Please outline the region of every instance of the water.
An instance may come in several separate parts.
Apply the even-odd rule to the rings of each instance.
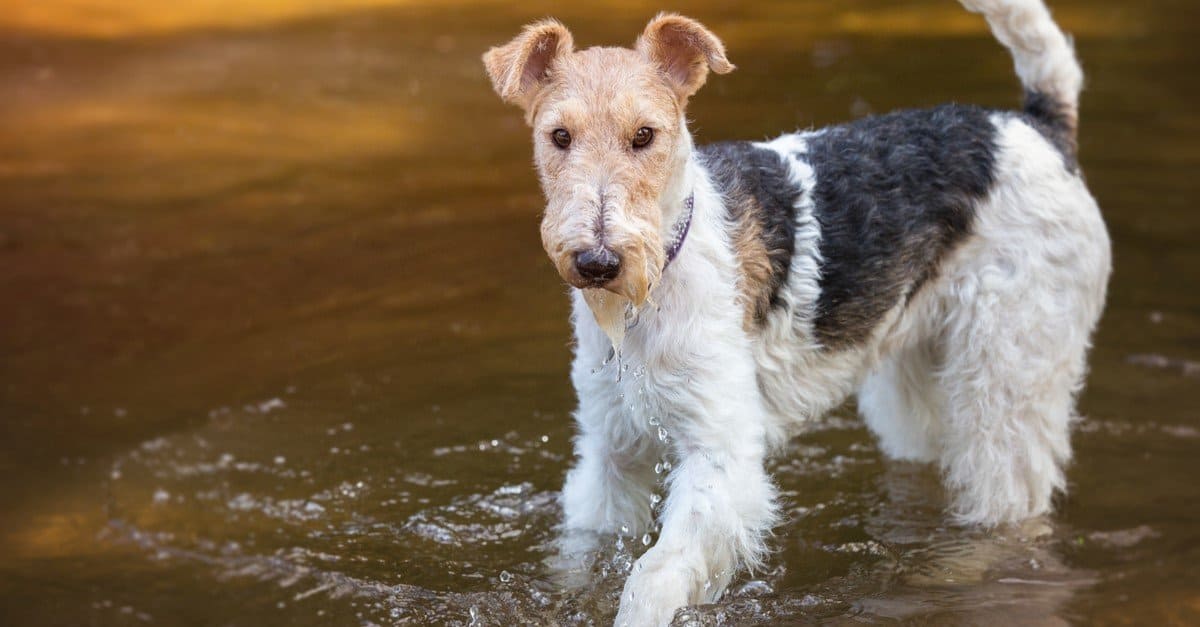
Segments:
[[[162,3],[28,0],[0,14],[0,620],[0,625],[278,624],[607,624],[641,540],[628,537],[589,561],[589,587],[567,594],[546,573],[560,511],[554,499],[570,460],[567,302],[536,234],[540,203],[521,114],[500,104],[488,87],[477,56],[532,18],[554,13],[569,23],[579,43],[630,42],[659,6],[631,2],[600,8],[365,0],[332,3],[274,2],[246,8],[210,0],[163,12]],[[736,575],[725,598],[679,616],[687,625],[896,620],[941,624],[1194,623],[1200,620],[1200,397],[1200,212],[1196,212],[1200,139],[1195,72],[1200,65],[1200,6],[1183,0],[1055,2],[1090,71],[1081,124],[1082,162],[1114,236],[1116,270],[1076,434],[1069,493],[1053,518],[990,534],[948,525],[937,479],[931,469],[885,462],[850,407],[820,422],[772,464],[786,516],[765,569]],[[700,141],[757,137],[887,109],[953,100],[1008,106],[1017,95],[1009,60],[976,19],[946,0],[697,4],[687,10],[724,36],[738,72],[711,80],[691,107]]]

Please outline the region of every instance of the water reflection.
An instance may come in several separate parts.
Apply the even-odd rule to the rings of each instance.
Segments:
[[[20,2],[0,15],[0,434],[0,615],[6,624],[234,624],[605,624],[640,539],[608,538],[586,565],[590,587],[567,592],[548,573],[571,434],[565,297],[539,246],[536,226],[540,205],[520,116],[494,101],[477,56],[533,16],[558,14],[583,42],[629,42],[658,7],[630,1],[571,7],[373,0],[167,3]],[[1091,75],[1082,117],[1082,160],[1114,234],[1117,270],[1078,430],[1071,492],[1054,519],[990,535],[947,525],[933,470],[885,463],[850,409],[825,420],[773,465],[788,513],[767,571],[740,576],[719,604],[689,609],[684,623],[901,620],[940,623],[1185,622],[1195,617],[1198,570],[1195,380],[1200,278],[1194,168],[1200,161],[1196,86],[1178,79],[1200,63],[1193,41],[1200,15],[1195,3],[1167,0],[1141,3],[1055,1]],[[947,0],[701,4],[687,9],[725,36],[738,71],[705,87],[691,111],[701,140],[756,137],[898,107],[954,100],[1005,106],[1016,102],[1009,61],[978,20]]]

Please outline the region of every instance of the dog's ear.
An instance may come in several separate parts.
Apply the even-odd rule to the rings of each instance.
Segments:
[[[730,73],[735,67],[726,59],[724,46],[720,40],[700,23],[692,19],[672,13],[661,13],[647,25],[636,46],[638,51],[664,73],[680,101],[684,102],[705,83],[709,69],[719,74]]]
[[[527,109],[533,98],[546,81],[548,72],[556,59],[573,51],[573,39],[569,31],[558,20],[548,19],[527,26],[510,42],[502,46],[493,47],[482,56],[486,70],[495,90],[504,101]]]

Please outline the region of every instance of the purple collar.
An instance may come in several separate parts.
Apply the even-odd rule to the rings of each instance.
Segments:
[[[680,221],[676,223],[672,230],[672,239],[666,249],[666,260],[664,264],[664,271],[678,254],[682,247],[689,231],[693,213],[694,203],[694,193],[687,197],[684,204],[685,210],[685,214]]]

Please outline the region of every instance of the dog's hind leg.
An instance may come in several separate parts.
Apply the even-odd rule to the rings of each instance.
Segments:
[[[930,342],[913,341],[882,360],[864,379],[857,397],[858,410],[867,425],[877,435],[882,452],[891,459],[930,462],[937,460],[942,427],[939,414],[944,402],[941,395],[941,390],[934,376],[935,356]]]
[[[1044,513],[1050,510],[1052,493],[1065,487],[1063,467],[1070,457],[1069,431],[1074,411],[1074,396],[1082,385],[1090,336],[1102,309],[1111,263],[1109,241],[1097,206],[1079,178],[1068,171],[1061,155],[1040,134],[1018,118],[996,116],[998,139],[997,177],[988,199],[978,207],[973,236],[942,266],[942,275],[930,287],[941,300],[943,326],[936,336],[943,359],[936,373],[946,397],[940,464],[958,517],[968,523],[999,524]]]
[[[1064,264],[1032,246],[995,248],[984,242],[982,252],[973,252],[970,262],[946,282],[947,316],[941,337],[944,359],[937,373],[946,398],[940,466],[951,494],[954,513],[964,522],[990,525],[1015,521],[1050,511],[1052,493],[1065,487],[1063,467],[1071,456],[1069,432],[1074,413],[1074,396],[1082,384],[1090,333],[1102,302],[1103,282],[1088,276],[1107,276],[1106,267],[1067,267],[1089,257],[1084,246],[1078,249],[1079,257]]]
[[[946,394],[946,420],[940,464],[952,500],[954,514],[964,522],[991,525],[1015,521],[1050,511],[1052,493],[1065,487],[1063,466],[1070,458],[1069,430],[1073,409],[1073,393],[1080,379],[1087,330],[1073,331],[1054,320],[1064,312],[1030,297],[1013,279],[1003,286],[988,287],[985,275],[951,314],[945,339],[947,356],[939,375]]]

